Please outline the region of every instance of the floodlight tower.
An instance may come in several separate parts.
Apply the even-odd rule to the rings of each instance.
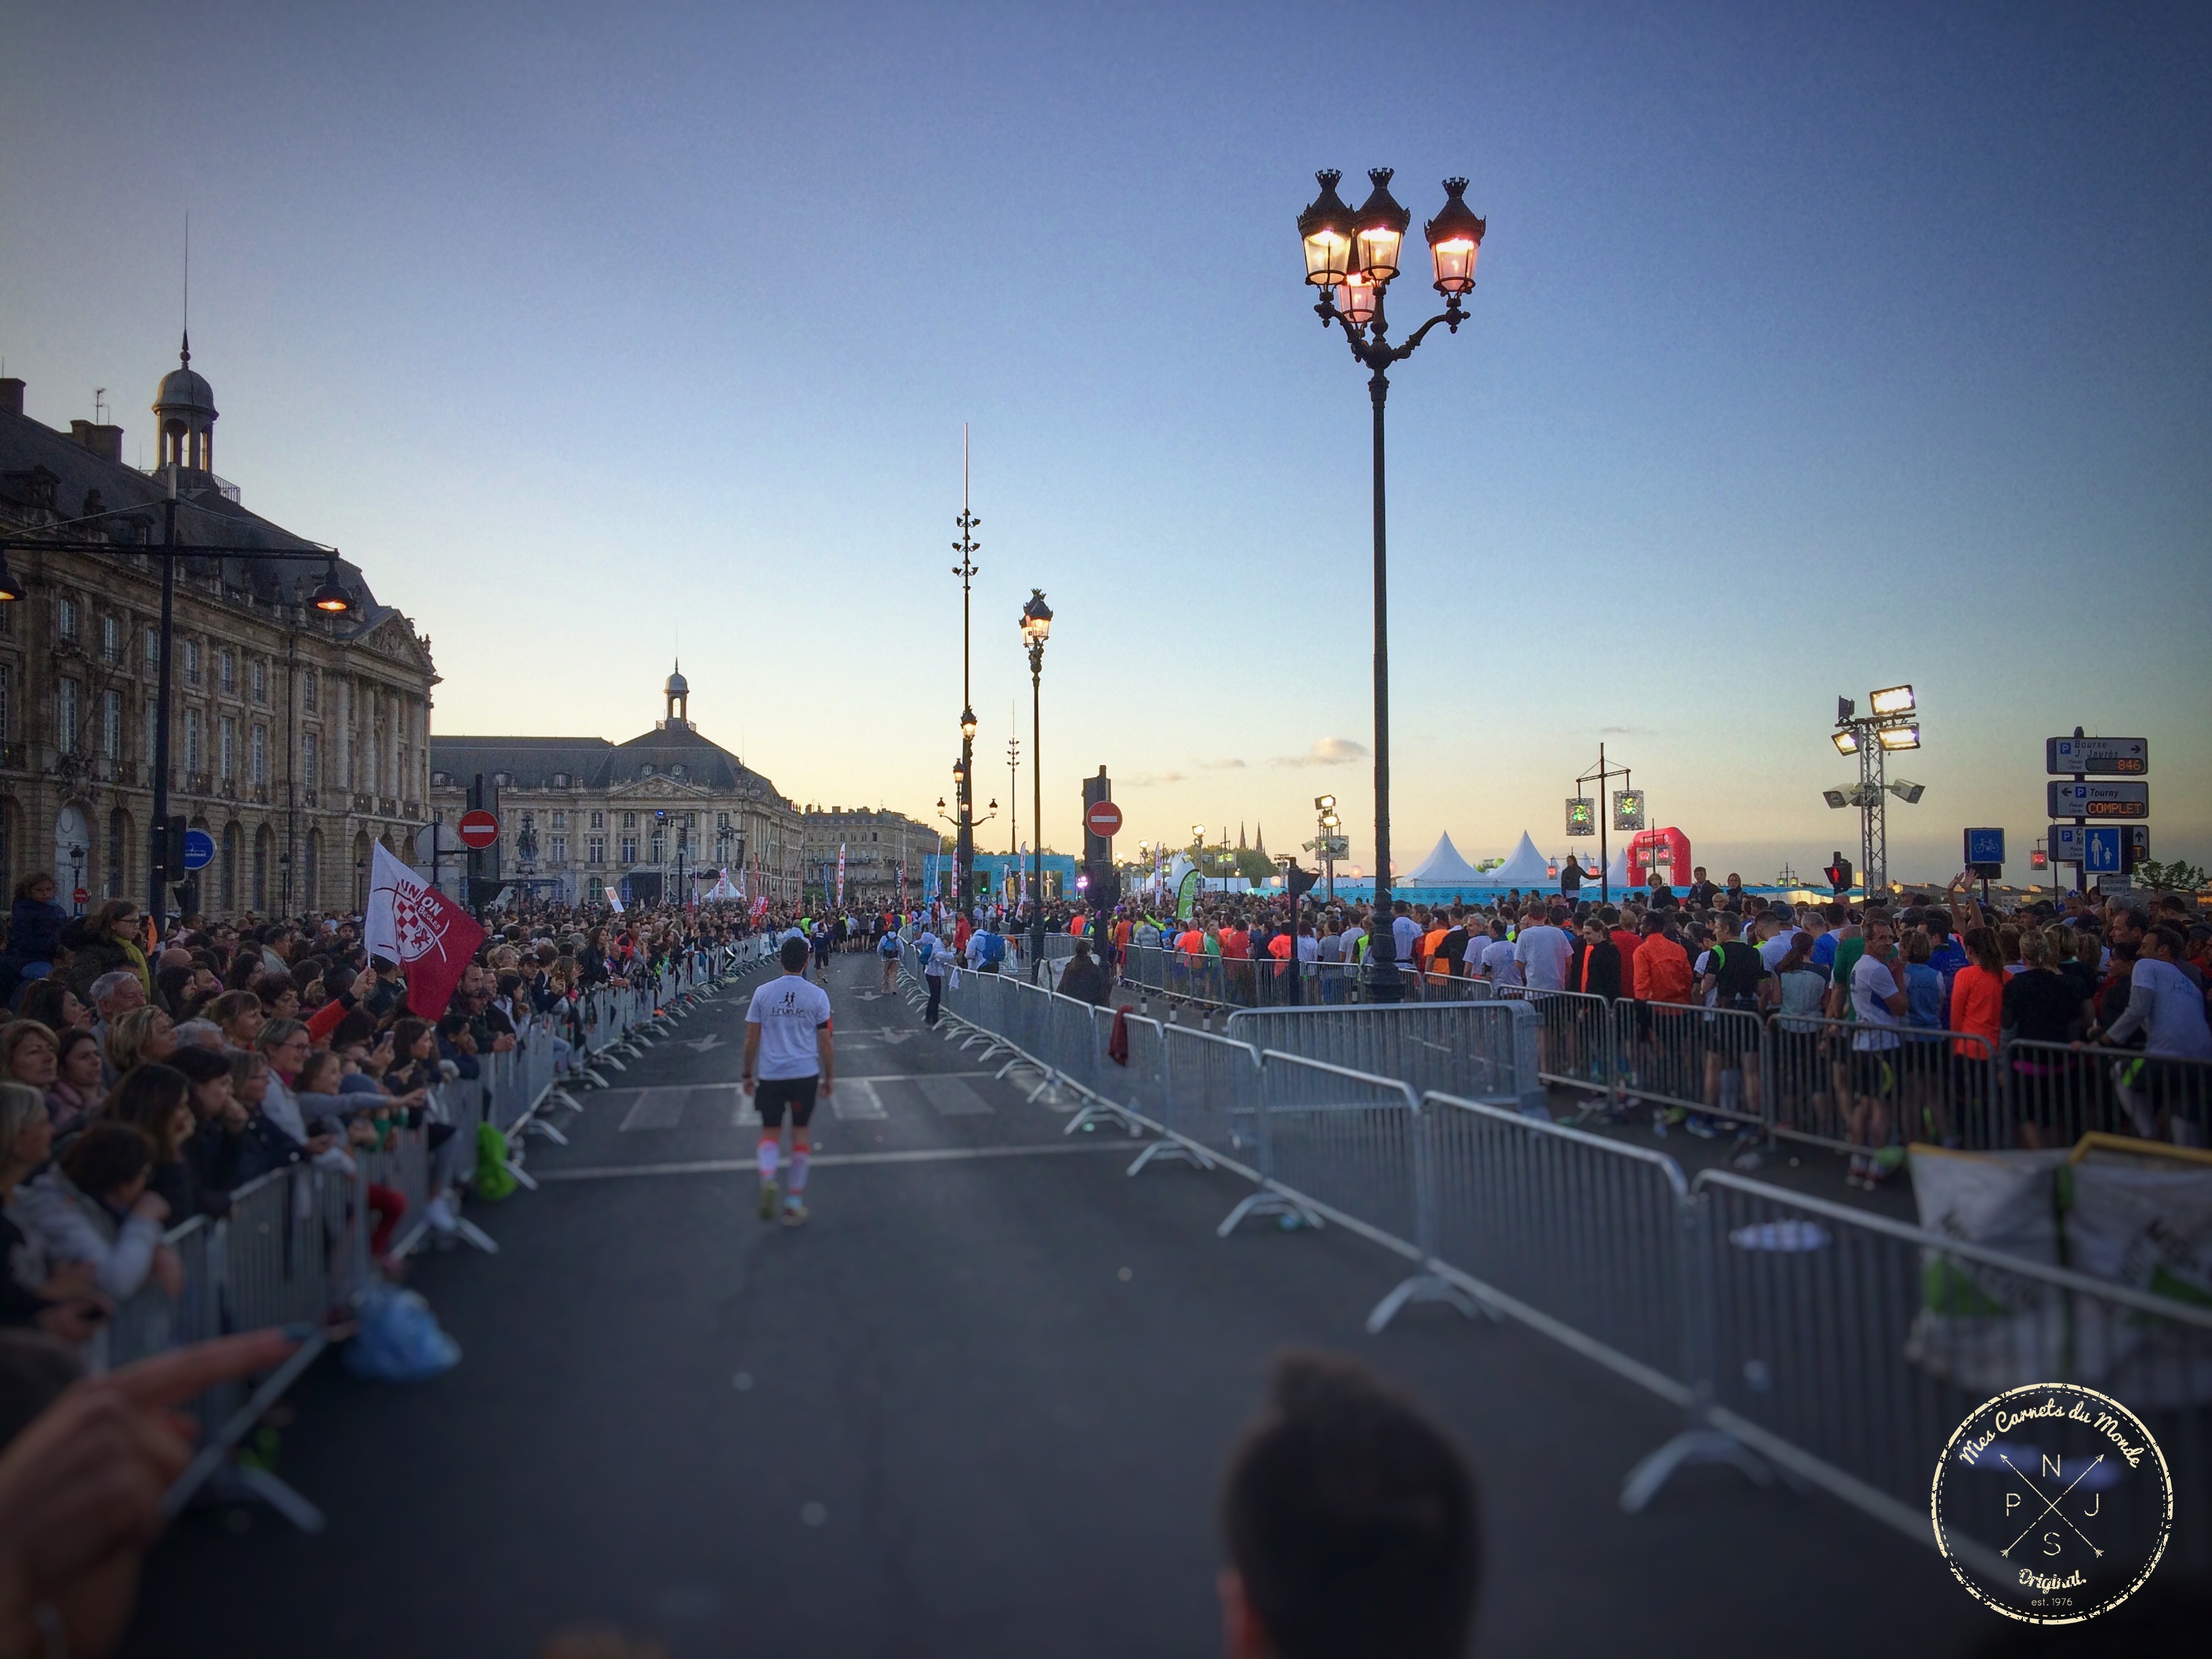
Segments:
[[[1893,783],[1886,779],[1887,754],[1920,748],[1920,729],[1912,686],[1904,684],[1869,693],[1870,714],[1859,717],[1853,700],[1840,696],[1832,742],[1841,755],[1857,757],[1860,774],[1858,783],[1850,791],[1826,790],[1823,795],[1832,807],[1858,806],[1862,822],[1860,870],[1867,895],[1887,887],[1886,799],[1893,793],[1909,804],[1917,804],[1925,792],[1923,787],[1901,779]]]

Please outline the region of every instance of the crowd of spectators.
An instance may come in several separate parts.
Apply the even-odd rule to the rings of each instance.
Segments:
[[[2212,925],[2181,895],[2039,896],[1985,910],[1963,874],[1943,890],[1796,903],[1702,880],[1698,883],[1682,894],[1657,881],[1615,904],[1577,895],[1519,892],[1433,905],[1398,901],[1390,907],[1392,954],[1405,995],[1504,994],[1538,1002],[1543,1071],[1595,1079],[1603,1056],[1593,1006],[1636,1005],[1626,1063],[1669,1099],[1652,1110],[1653,1128],[1753,1141],[1763,1132],[1760,1089],[1771,1085],[1783,1126],[1848,1144],[1847,1181],[1872,1188],[1896,1175],[1908,1139],[1959,1146],[1968,1114],[2004,1114],[2017,1145],[2056,1145],[2087,1128],[2201,1144],[2212,1108],[2212,1038],[2206,996]],[[1056,988],[1097,1003],[1107,1000],[1117,969],[1163,989],[1236,1006],[1333,1005],[1360,999],[1378,921],[1371,906],[1284,896],[1206,895],[1180,919],[1132,900],[1100,916],[1078,902],[939,918],[951,962],[990,972],[1035,925],[1080,936],[1073,955],[1055,966]],[[2117,1075],[2083,1050],[2137,1051],[2143,1059]],[[1776,1048],[1771,1074],[1749,1061],[1765,1032]]]
[[[236,1191],[274,1170],[304,1164],[351,1170],[356,1157],[419,1130],[430,1152],[431,1179],[422,1222],[437,1238],[457,1229],[453,1182],[475,1148],[456,1146],[431,1097],[440,1084],[480,1076],[482,1057],[543,1039],[565,1066],[592,988],[615,983],[654,984],[676,954],[732,940],[755,924],[734,906],[629,914],[554,907],[497,918],[445,1006],[428,1018],[410,1006],[404,972],[365,950],[361,917],[330,915],[268,921],[185,918],[156,945],[132,902],[110,899],[83,916],[62,913],[50,877],[34,875],[17,885],[0,962],[8,1016],[0,1031],[0,1326],[33,1327],[99,1360],[104,1322],[149,1283],[178,1295],[183,1270],[165,1235],[196,1216],[224,1216]],[[398,1191],[368,1183],[372,1251],[382,1263],[407,1208]]]

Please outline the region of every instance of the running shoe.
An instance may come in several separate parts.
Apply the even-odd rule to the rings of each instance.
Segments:
[[[759,1188],[758,1212],[761,1220],[775,1219],[779,1194],[777,1184],[773,1181],[763,1181]]]
[[[1686,1119],[1684,1126],[1690,1133],[1700,1139],[1717,1139],[1719,1132],[1711,1119],[1701,1115],[1691,1115]]]
[[[787,1228],[800,1226],[810,1218],[810,1212],[804,1204],[794,1197],[787,1200],[783,1206],[781,1218],[782,1224]]]

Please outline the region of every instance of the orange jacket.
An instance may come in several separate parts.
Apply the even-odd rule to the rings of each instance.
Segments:
[[[1634,995],[1638,1000],[1684,1004],[1690,1002],[1692,978],[1688,957],[1683,947],[1661,933],[1644,937],[1633,958]]]

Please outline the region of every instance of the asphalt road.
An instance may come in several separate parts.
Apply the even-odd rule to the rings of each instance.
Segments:
[[[1640,1517],[1617,1508],[1623,1472],[1678,1426],[1665,1406],[1534,1333],[1419,1306],[1376,1339],[1360,1323],[1403,1264],[1339,1230],[1213,1236],[1242,1183],[1172,1164],[1127,1179],[1129,1142],[1115,1130],[1063,1136],[1064,1118],[920,1026],[900,998],[872,998],[874,961],[847,957],[832,964],[842,1079],[818,1128],[812,1224],[789,1232],[755,1218],[750,1127],[734,1085],[747,987],[712,1003],[588,1103],[568,1148],[533,1147],[542,1191],[471,1208],[501,1251],[430,1255],[413,1276],[465,1350],[457,1370],[420,1388],[359,1383],[326,1363],[295,1392],[277,1470],[330,1513],[329,1531],[305,1538],[263,1511],[197,1512],[151,1556],[131,1654],[521,1656],[560,1629],[607,1625],[662,1644],[672,1659],[727,1654],[1203,1655],[1217,1651],[1215,1490],[1225,1451],[1260,1397],[1270,1355],[1298,1346],[1352,1352],[1415,1393],[1463,1440],[1480,1474],[1487,1534],[1478,1655],[1953,1653],[1990,1624],[1932,1553],[1820,1497],[1754,1488],[1719,1468],[1687,1471]]]

